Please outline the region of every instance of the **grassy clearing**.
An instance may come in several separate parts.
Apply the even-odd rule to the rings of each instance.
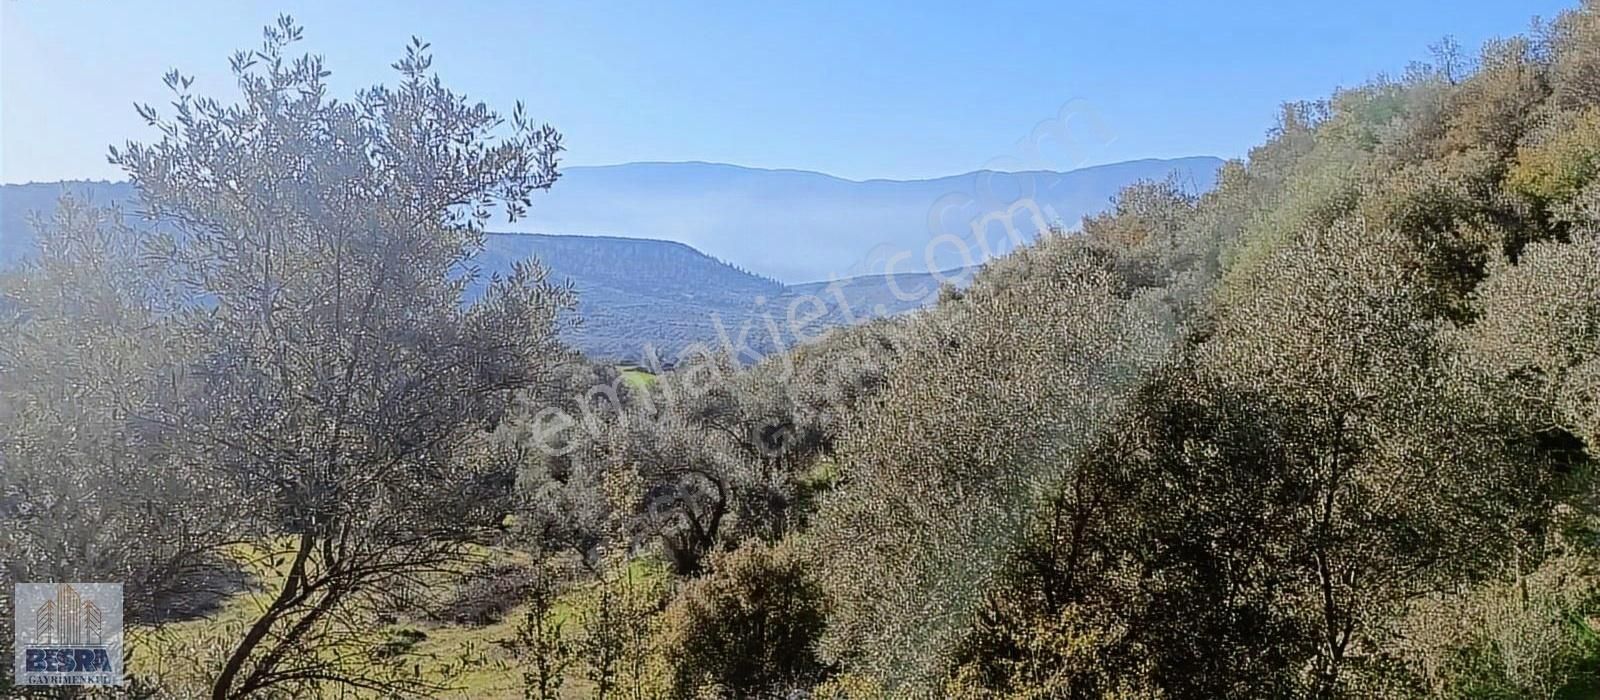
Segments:
[[[642,390],[647,389],[654,385],[657,380],[657,376],[647,370],[636,367],[621,367],[620,370],[624,381],[632,388]]]
[[[218,668],[234,643],[283,584],[291,551],[288,540],[233,548],[227,554],[245,568],[251,579],[247,589],[228,598],[216,613],[205,618],[128,630],[131,674],[161,677],[174,697],[204,697],[210,680],[202,670]],[[489,625],[453,624],[424,619],[402,618],[385,624],[377,613],[370,617],[377,631],[370,639],[404,653],[403,659],[421,680],[453,688],[439,698],[520,698],[522,678],[517,662],[507,645],[514,637],[529,607],[520,604]],[[583,633],[581,610],[592,604],[599,582],[588,581],[575,585],[558,597],[547,621],[560,624],[565,635],[572,637]],[[497,547],[472,547],[465,558],[469,565],[481,566],[496,563],[532,563],[524,553]],[[664,564],[651,558],[630,561],[624,574],[644,582],[663,583],[667,575]],[[586,697],[590,685],[572,668],[564,687],[564,696],[575,698]],[[429,594],[442,599],[455,591],[455,583],[443,580]],[[373,694],[329,691],[329,697],[379,697]]]

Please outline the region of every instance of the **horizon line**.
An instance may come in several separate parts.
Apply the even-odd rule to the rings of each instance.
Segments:
[[[1036,174],[1041,173],[1066,174],[1129,164],[1209,159],[1225,163],[1229,158],[1207,154],[1196,154],[1184,156],[1162,157],[1147,157],[1091,164],[1064,170],[1047,169],[1003,170],[984,168],[939,176],[906,178],[875,177],[864,179],[854,179],[821,171],[800,168],[753,166],[717,161],[695,160],[650,160],[603,164],[571,165],[563,170],[615,168],[631,166],[668,166],[689,165],[725,167],[758,172],[816,175],[853,184],[890,183],[921,183],[985,173],[1006,174]],[[50,185],[68,183],[129,184],[129,179],[78,178],[56,180],[0,181],[0,186]]]

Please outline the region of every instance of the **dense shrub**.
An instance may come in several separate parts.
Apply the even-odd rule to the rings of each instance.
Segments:
[[[827,621],[823,593],[792,546],[750,541],[736,550],[714,557],[710,574],[687,584],[664,614],[665,645],[674,670],[675,686],[680,697],[712,695],[733,698],[782,698],[792,691],[811,687],[821,679],[827,667],[818,659],[816,647]]]

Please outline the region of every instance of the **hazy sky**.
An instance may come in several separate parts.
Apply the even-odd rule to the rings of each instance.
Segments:
[[[135,100],[165,105],[161,74],[173,66],[197,77],[197,92],[233,97],[226,59],[233,50],[258,46],[261,26],[286,10],[307,28],[303,50],[325,54],[337,96],[394,77],[390,65],[413,33],[433,43],[436,68],[454,88],[507,110],[518,97],[566,135],[569,165],[651,160],[700,160],[815,170],[856,179],[930,177],[977,169],[1066,168],[1137,158],[1207,154],[1236,157],[1262,138],[1282,101],[1315,97],[1427,57],[1427,46],[1448,33],[1473,49],[1485,39],[1524,31],[1534,15],[1551,16],[1577,0],[1140,1],[725,3],[629,2],[100,2],[0,0],[0,181],[121,177],[105,160],[106,145],[153,136],[131,109]],[[1063,123],[1069,146],[1019,147],[1039,122]]]

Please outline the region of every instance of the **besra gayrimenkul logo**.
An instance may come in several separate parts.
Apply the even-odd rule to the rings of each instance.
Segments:
[[[122,585],[113,583],[21,583],[16,585],[14,601],[15,642],[14,677],[19,685],[116,685],[123,683],[122,622],[123,604]]]

